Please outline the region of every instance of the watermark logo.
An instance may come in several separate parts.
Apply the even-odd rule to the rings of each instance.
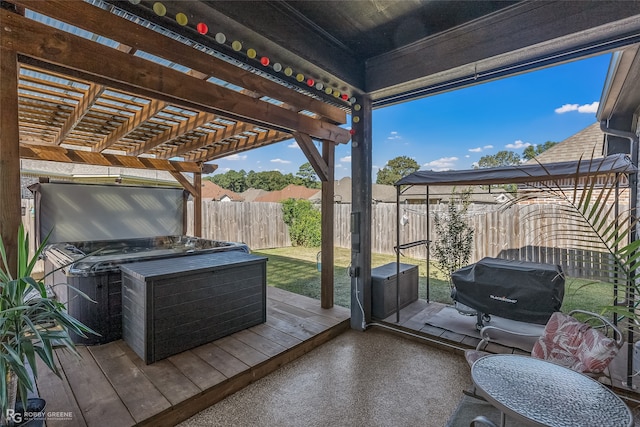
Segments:
[[[16,411],[13,409],[8,409],[6,412],[6,418],[10,423],[17,424],[23,423],[24,421],[31,420],[64,421],[69,421],[73,420],[73,412],[65,411],[48,411],[50,412],[42,411],[37,412],[29,411],[24,412],[22,411]]]

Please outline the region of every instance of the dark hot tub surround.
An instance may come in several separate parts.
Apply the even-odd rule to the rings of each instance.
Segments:
[[[41,183],[31,187],[36,199],[36,222],[39,240],[49,235],[49,243],[43,253],[45,265],[45,282],[62,302],[66,302],[69,313],[99,333],[101,336],[71,337],[78,344],[102,344],[122,338],[122,266],[145,261],[162,259],[167,264],[174,264],[176,259],[201,254],[212,254],[229,251],[247,253],[249,249],[246,244],[197,238],[184,235],[186,196],[184,190],[174,188],[138,187],[111,185],[89,185],[69,183]],[[77,290],[88,295],[95,303],[79,296]]]

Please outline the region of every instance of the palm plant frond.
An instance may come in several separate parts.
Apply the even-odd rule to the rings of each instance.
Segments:
[[[593,253],[595,247],[601,254],[596,256],[597,259],[583,258],[594,270],[594,277],[603,278],[619,287],[619,292],[638,294],[639,289],[636,282],[640,279],[640,240],[633,241],[634,230],[639,222],[630,208],[618,213],[616,204],[619,190],[624,183],[625,174],[609,173],[603,169],[604,159],[595,159],[592,154],[590,159],[579,159],[570,187],[553,178],[544,164],[537,164],[550,175],[549,180],[524,188],[517,196],[503,204],[502,210],[516,208],[526,210],[522,216],[526,221],[535,221],[540,225],[528,238],[534,242],[541,242],[545,239],[552,238],[557,241],[568,242],[575,251],[577,256],[584,256],[578,252]],[[548,218],[548,211],[544,209],[530,208],[534,203],[553,204],[557,216],[563,219],[564,224],[560,231],[544,220]],[[612,305],[605,308],[619,316],[625,316],[637,322],[640,317],[633,309]],[[581,170],[591,171],[585,175]]]

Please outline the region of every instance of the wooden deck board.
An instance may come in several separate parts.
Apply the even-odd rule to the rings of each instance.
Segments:
[[[202,390],[197,386],[179,370],[168,360],[162,360],[148,365],[141,359],[122,341],[117,341],[119,347],[124,353],[135,365],[155,386],[173,406],[199,393]]]
[[[231,354],[221,348],[214,343],[209,343],[193,350],[192,351],[227,378],[230,378],[249,369],[251,367],[244,363]]]
[[[253,332],[270,340],[282,346],[287,348],[291,348],[297,345],[303,341],[293,336],[280,331],[268,325],[268,323],[264,323],[253,327],[249,329]]]
[[[47,427],[86,427],[86,423],[67,380],[64,370],[60,369],[61,378],[57,376],[50,370],[46,366],[39,358],[37,358],[38,382],[38,392],[40,397],[46,400],[48,407],[65,408],[63,412],[71,412],[70,419],[63,417],[47,420]]]
[[[249,330],[244,330],[233,334],[232,337],[253,348],[269,356],[274,356],[286,350],[287,348],[261,336]]]
[[[40,394],[47,399],[47,411],[73,411],[73,419],[57,422],[53,420],[48,421],[49,427],[118,425],[124,427],[133,425],[172,426],[215,403],[338,335],[348,328],[350,311],[342,307],[322,309],[319,301],[274,288],[268,291],[267,306],[267,321],[229,336],[148,365],[121,340],[95,347],[78,346],[82,359],[57,350],[63,376],[62,380],[42,368],[38,384]]]
[[[83,347],[77,347],[81,359],[61,350],[57,352],[61,364],[65,372],[70,386],[76,399],[78,405],[88,426],[104,426],[106,421],[110,424],[124,427],[134,425],[135,421],[98,365],[87,348]],[[65,408],[54,408],[48,405],[46,411],[64,411]]]
[[[269,359],[269,356],[244,343],[233,336],[228,336],[216,341],[215,344],[244,363],[250,366],[255,366]]]
[[[155,386],[122,350],[117,341],[103,345],[88,347],[90,352],[108,379],[122,401],[127,407],[136,422],[142,421],[157,413],[169,408],[171,404]]]
[[[172,356],[167,359],[175,365],[178,370],[202,390],[210,388],[226,380],[226,376],[213,367],[201,358],[192,350]]]

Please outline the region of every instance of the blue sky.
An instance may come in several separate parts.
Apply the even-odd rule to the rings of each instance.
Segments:
[[[561,141],[595,122],[595,113],[602,92],[611,54],[607,54],[545,69],[397,105],[373,110],[373,181],[377,173],[389,160],[402,155],[413,158],[426,170],[468,169],[483,156],[503,150],[510,150],[521,154],[527,145],[541,144],[547,141]],[[219,166],[217,173],[223,173],[230,169],[261,172],[271,170],[295,174],[307,160],[293,139],[215,161]],[[350,144],[343,144],[336,148],[336,179],[351,175]]]

